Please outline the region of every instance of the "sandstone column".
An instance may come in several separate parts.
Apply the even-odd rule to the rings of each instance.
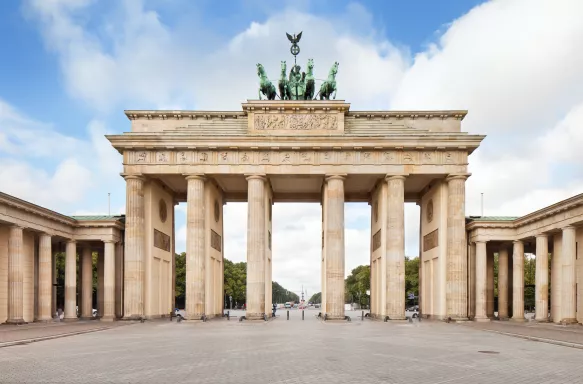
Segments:
[[[451,317],[454,320],[467,320],[467,269],[465,219],[465,187],[466,175],[452,175],[447,178],[448,184],[447,249],[447,270],[446,274],[447,278],[446,299],[447,317]]]
[[[97,269],[97,313],[100,318],[104,315],[104,251],[100,249],[98,250]]]
[[[93,317],[92,311],[93,307],[93,281],[92,258],[92,252],[90,246],[85,246],[82,250],[81,260],[82,270],[82,300],[81,317],[84,319],[92,319]]]
[[[51,315],[55,320],[57,317],[57,282],[56,259],[56,257],[57,257],[55,253],[51,254],[52,260],[51,272],[52,290],[52,302]]]
[[[568,226],[562,229],[562,274],[561,278],[562,282],[561,291],[561,323],[573,324],[577,324],[576,313],[577,309],[576,297],[576,231],[574,226]]]
[[[326,305],[325,312],[328,320],[336,320],[345,319],[344,308],[344,270],[345,254],[344,231],[344,185],[345,175],[332,175],[326,177],[327,188],[325,189],[327,206],[325,221],[326,234]]]
[[[551,263],[551,316],[552,321],[556,323],[560,323],[562,316],[562,308],[561,304],[562,288],[562,272],[563,268],[562,257],[562,233],[557,233],[552,237],[553,243],[553,249]]]
[[[133,175],[125,176],[126,184],[126,212],[125,235],[125,245],[124,254],[125,258],[124,273],[124,318],[131,319],[139,319],[143,317],[144,311],[144,280],[145,230],[145,221],[144,192],[143,188],[144,184],[144,180],[141,176]]]
[[[512,321],[525,321],[524,314],[524,245],[522,241],[518,240],[513,242],[513,310]]]
[[[111,240],[104,241],[103,266],[103,314],[101,320],[104,321],[113,321],[115,309],[115,242]]]
[[[186,261],[186,295],[185,300],[186,318],[190,320],[200,320],[205,314],[205,203],[205,184],[206,178],[202,175],[191,175],[186,177],[187,183],[187,218]]]
[[[38,292],[39,296],[38,301],[38,321],[46,322],[47,321],[52,321],[51,311],[52,307],[52,274],[51,270],[52,266],[52,257],[51,236],[44,233],[40,235],[39,242],[39,271],[38,275],[39,279]]]
[[[508,310],[508,251],[506,247],[502,247],[499,252],[498,261],[498,315],[499,319],[507,319],[509,315]]]
[[[66,245],[65,275],[65,299],[64,320],[77,320],[76,296],[77,292],[76,285],[76,244],[75,240],[69,240]]]
[[[493,252],[487,252],[487,281],[486,288],[487,316],[493,319],[494,315],[494,256]]]
[[[262,319],[265,313],[265,242],[266,244],[265,205],[266,198],[265,189],[265,183],[266,179],[264,175],[252,175],[247,176],[248,186],[248,217],[247,240],[247,288],[246,319]]]
[[[23,227],[14,225],[10,227],[8,243],[8,315],[6,323],[15,324],[20,324],[24,323],[23,312],[23,260]]]
[[[115,314],[117,318],[123,318],[123,295],[124,279],[123,268],[124,264],[123,253],[123,239],[116,243],[116,253],[115,257],[116,261],[115,272],[116,279],[115,286]],[[171,293],[174,294],[174,289]]]
[[[404,186],[405,176],[398,175],[396,176],[387,176],[386,179],[388,185],[387,214],[387,221],[385,229],[386,233],[386,247],[387,262],[386,267],[387,285],[386,299],[387,297],[386,309],[386,313],[389,318],[394,320],[405,319],[405,265],[404,242]]]
[[[487,257],[486,242],[482,241],[476,241],[475,265],[476,287],[476,297],[475,312],[476,310],[475,319],[477,321],[489,321],[487,314]]]
[[[536,269],[535,282],[536,286],[535,291],[535,320],[542,322],[548,322],[548,242],[548,236],[545,234],[540,234],[536,236]]]

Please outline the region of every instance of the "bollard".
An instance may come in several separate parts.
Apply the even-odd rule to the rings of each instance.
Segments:
[[[287,310],[287,320],[289,320],[289,310]]]
[[[302,310],[302,320],[304,320],[304,310]]]
[[[364,311],[362,311],[361,317],[361,321],[365,320],[364,319]]]
[[[230,318],[230,311],[227,311],[227,319],[229,322]]]

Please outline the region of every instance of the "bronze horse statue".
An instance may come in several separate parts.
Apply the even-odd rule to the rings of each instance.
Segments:
[[[258,63],[257,66],[257,72],[260,79],[259,92],[259,100],[262,100],[261,95],[262,93],[266,96],[268,100],[274,100],[276,96],[276,91],[275,87],[268,78],[265,70],[262,65]]]
[[[329,72],[327,80],[323,82],[320,88],[319,95],[320,93],[320,100],[325,99],[330,100],[330,96],[331,96],[333,92],[333,99],[335,99],[337,90],[336,86],[336,82],[335,78],[338,71],[339,62],[335,62]]]

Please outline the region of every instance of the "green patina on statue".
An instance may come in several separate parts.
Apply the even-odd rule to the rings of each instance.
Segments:
[[[294,57],[294,64],[291,69],[288,76],[286,77],[287,66],[286,61],[281,61],[280,74],[278,81],[278,85],[279,95],[277,95],[275,86],[268,78],[265,69],[261,64],[257,64],[257,72],[260,80],[259,89],[259,100],[262,100],[262,94],[269,100],[274,100],[277,96],[282,100],[313,100],[319,96],[320,100],[327,99],[325,100],[335,99],[337,90],[336,83],[336,77],[338,70],[339,63],[335,62],[329,72],[328,77],[321,85],[318,94],[315,95],[316,85],[316,80],[314,76],[314,64],[313,59],[308,59],[307,66],[307,73],[301,71],[301,67],[297,64],[296,57],[299,53],[300,49],[297,43],[300,41],[302,32],[296,35],[286,34],[292,45],[290,51]]]
[[[259,94],[259,100],[262,99],[261,95],[262,93],[266,96],[268,100],[274,100],[276,96],[276,91],[275,87],[268,78],[265,70],[262,65],[258,63],[257,66],[257,72],[260,79]]]

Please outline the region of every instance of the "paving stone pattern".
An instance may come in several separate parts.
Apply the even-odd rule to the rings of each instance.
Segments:
[[[221,320],[198,323],[159,321],[114,328],[109,330],[0,349],[0,382],[135,383],[335,383],[579,383],[583,382],[583,350],[519,339],[483,331],[460,325],[426,321],[419,323],[386,323],[354,318],[351,323],[323,323],[316,319],[314,311],[306,311],[305,321],[301,321],[301,311],[291,311],[289,322],[285,318],[285,311],[278,311],[279,319],[267,322],[244,322]]]

